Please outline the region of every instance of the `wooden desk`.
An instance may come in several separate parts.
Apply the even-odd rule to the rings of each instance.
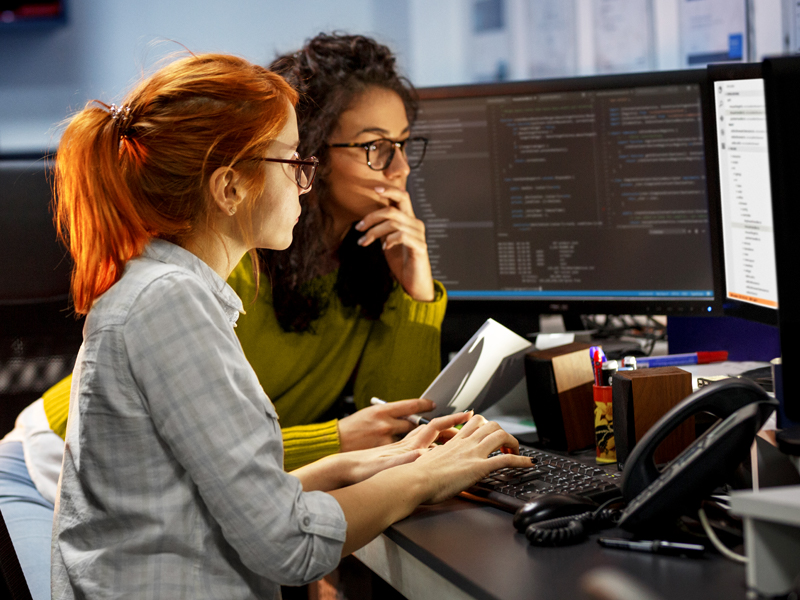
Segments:
[[[512,514],[457,498],[437,506],[420,508],[410,517],[394,525],[378,538],[355,553],[360,560],[410,600],[475,598],[498,600],[548,600],[589,598],[581,589],[581,578],[596,568],[611,567],[626,574],[664,599],[695,600],[723,599],[736,600],[746,598],[744,567],[712,553],[701,559],[691,559],[601,548],[596,542],[597,535],[577,545],[557,548],[541,548],[530,546],[523,535],[516,533],[512,525]],[[620,530],[606,530],[602,536],[631,537]]]

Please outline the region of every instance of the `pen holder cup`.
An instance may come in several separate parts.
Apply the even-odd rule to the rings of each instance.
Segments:
[[[608,464],[617,462],[613,423],[612,398],[612,387],[593,385],[593,397],[594,401],[596,454],[596,462],[599,464]]]

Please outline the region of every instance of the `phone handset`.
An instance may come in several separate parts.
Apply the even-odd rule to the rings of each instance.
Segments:
[[[746,379],[729,379],[705,387],[689,396],[666,414],[649,430],[636,445],[627,460],[622,481],[622,494],[628,504],[619,522],[620,526],[629,529],[656,526],[679,514],[694,502],[698,502],[715,488],[723,483],[746,457],[756,434],[778,403],[756,384]],[[659,445],[685,420],[702,412],[708,412],[722,420],[704,433],[661,471],[655,465],[654,454]]]

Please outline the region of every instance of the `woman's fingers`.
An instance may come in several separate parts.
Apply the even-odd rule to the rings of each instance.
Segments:
[[[492,424],[496,426],[480,441],[479,446],[488,454],[496,450],[501,449],[504,454],[508,454],[519,455],[519,442],[512,436],[506,432],[495,423]],[[489,427],[484,428],[489,430]]]
[[[370,448],[392,443],[399,437],[411,431],[416,426],[401,416],[394,416],[392,412],[398,409],[384,405],[367,407],[339,420],[338,427],[342,452]],[[399,407],[399,411],[412,410],[408,414],[413,414],[414,409],[420,406],[428,406],[425,402],[419,403],[412,401],[411,405],[406,404]]]
[[[532,462],[530,457],[514,454],[501,454],[496,456],[490,457],[487,461],[490,466],[490,472],[505,468],[532,467]]]
[[[414,217],[406,214],[396,208],[388,207],[373,212],[364,217],[356,226],[357,230],[364,232],[358,243],[363,246],[367,246],[379,239],[385,240],[386,237],[396,232],[402,232],[408,240],[425,241],[425,231],[424,224]]]
[[[404,247],[414,253],[420,254],[424,253],[427,254],[427,243],[425,239],[409,233],[405,231],[396,231],[385,236],[382,243],[382,248],[385,252],[397,246]]]
[[[459,430],[455,428],[449,428],[440,432],[439,436],[436,438],[435,442],[442,444],[447,442],[457,435],[459,432]]]
[[[433,427],[440,431],[453,427],[457,425],[467,423],[473,415],[472,411],[467,412],[460,412],[434,418],[430,421],[429,426]]]
[[[415,217],[407,191],[398,188],[386,187],[381,189],[381,196],[389,201],[389,205],[379,209],[367,215],[354,227],[363,234],[357,242],[363,247],[369,246],[379,239],[388,264],[393,275],[411,297],[418,301],[431,302],[435,296],[434,286],[427,246],[424,223]]]
[[[479,415],[474,415],[451,440],[424,453],[419,459],[427,470],[434,475],[437,484],[432,491],[428,502],[438,502],[458,493],[495,470],[507,467],[532,467],[531,458],[518,455],[518,442],[495,422],[491,422]],[[509,448],[512,453],[489,456],[495,451],[504,447]]]
[[[387,199],[390,203],[390,205],[395,206],[403,212],[413,217],[414,216],[413,207],[411,202],[409,193],[405,189],[389,186],[382,186],[374,188],[377,193],[383,198]]]
[[[489,422],[481,415],[474,414],[472,410],[467,413],[460,413],[468,415],[468,419],[465,424],[461,429],[458,437],[465,438],[470,436],[474,433],[481,427]]]
[[[448,435],[444,432],[455,431],[454,427],[459,424],[465,423],[469,417],[469,413],[455,413],[455,414],[434,418],[426,425],[418,427],[406,437],[414,443],[416,447],[428,447],[443,435]]]
[[[428,412],[436,408],[436,404],[429,400],[421,398],[416,399],[400,400],[381,405],[380,409],[389,415],[395,418],[401,418],[407,416]]]
[[[488,454],[498,449],[502,449],[504,453],[519,454],[519,442],[514,437],[503,430],[499,424],[493,421],[488,421],[481,415],[474,415],[461,429],[459,433],[453,437],[470,438],[475,444],[480,446],[482,452]]]

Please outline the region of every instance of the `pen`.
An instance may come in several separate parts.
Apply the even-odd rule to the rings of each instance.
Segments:
[[[688,543],[681,543],[658,540],[642,540],[638,541],[615,538],[599,538],[598,543],[602,546],[612,548],[644,552],[677,556],[682,555],[689,557],[698,557],[702,555],[705,549],[703,545]]]
[[[590,348],[593,367],[595,385],[602,385],[602,379],[601,368],[602,364],[606,359],[604,352],[600,346]]]
[[[401,417],[408,421],[417,426],[422,425],[430,424],[430,420],[416,414]],[[376,397],[372,397],[370,401],[370,405],[377,405],[386,404],[386,401]]]
[[[702,364],[725,361],[728,359],[728,351],[698,351],[700,352],[647,357],[642,357],[637,359],[637,367],[651,368],[656,367],[681,365]]]
[[[600,346],[591,346],[589,349],[590,359],[592,366],[594,366],[595,360],[596,352],[601,351],[602,351],[602,347]]]

